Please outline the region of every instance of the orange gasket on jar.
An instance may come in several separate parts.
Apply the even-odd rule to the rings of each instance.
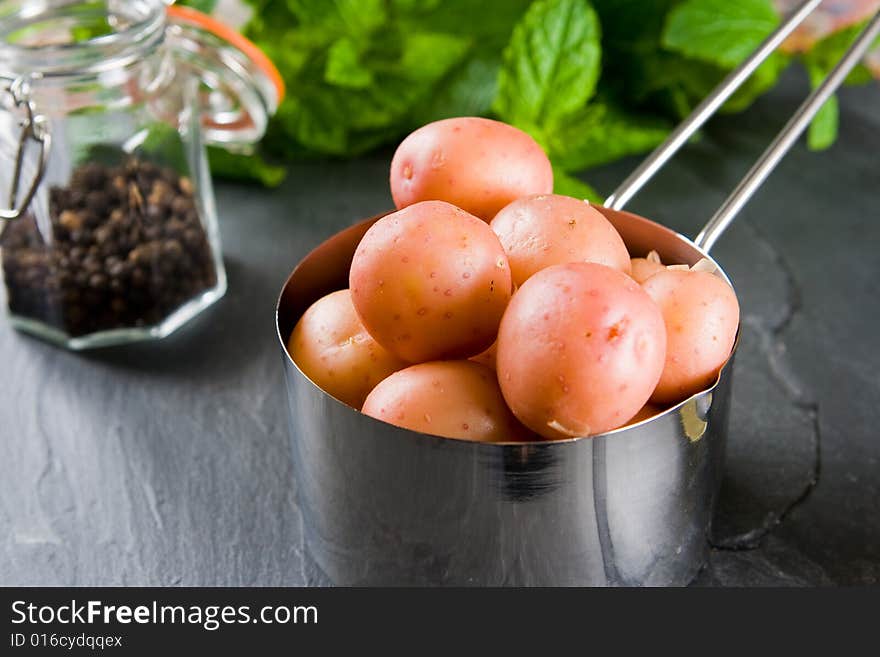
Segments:
[[[209,32],[228,43],[239,50],[253,62],[267,77],[275,88],[278,98],[278,104],[284,98],[286,91],[285,83],[278,69],[267,55],[254,43],[235,29],[216,19],[204,13],[190,7],[171,5],[166,8],[168,16],[178,21],[186,22]]]

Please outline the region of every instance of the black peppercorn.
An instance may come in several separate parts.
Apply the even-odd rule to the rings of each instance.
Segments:
[[[148,326],[161,321],[178,307],[216,283],[217,278],[210,247],[193,200],[193,182],[172,170],[132,157],[116,167],[95,162],[84,164],[74,171],[68,186],[49,189],[49,216],[52,236],[44,236],[32,214],[10,223],[0,236],[0,251],[11,313],[48,323],[74,336],[129,326]]]

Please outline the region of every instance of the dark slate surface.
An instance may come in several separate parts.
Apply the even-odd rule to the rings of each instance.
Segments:
[[[299,585],[316,582],[302,556],[301,525],[289,460],[279,351],[273,331],[273,302],[280,285],[297,260],[322,239],[356,219],[388,208],[388,152],[355,162],[294,165],[288,183],[275,193],[224,184],[217,190],[231,291],[220,304],[164,342],[75,355],[20,335],[0,324],[0,585]],[[880,360],[876,347],[880,330],[880,212],[880,86],[843,91],[841,140],[829,151],[817,156],[800,147],[788,157],[716,248],[716,256],[734,278],[743,306],[743,335],[736,370],[728,461],[710,561],[696,582],[703,585],[780,585],[876,583],[880,578]],[[693,144],[634,201],[631,208],[693,235],[800,101],[805,83],[795,76],[743,116],[716,118],[704,139]],[[634,163],[630,160],[593,173],[590,180],[609,192]]]

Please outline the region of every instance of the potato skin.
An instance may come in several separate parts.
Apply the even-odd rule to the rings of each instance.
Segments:
[[[402,208],[424,200],[442,200],[453,204],[487,221],[511,201],[526,195],[553,192],[553,175],[549,160],[541,147],[527,133],[507,124],[479,117],[459,117],[432,122],[414,131],[398,146],[392,161],[390,176],[391,191],[396,207]]]
[[[734,291],[723,279],[708,272],[700,271],[668,270],[652,275],[642,286],[662,311],[667,331],[667,344],[665,365],[656,389],[650,398],[653,403],[667,404],[676,403],[711,386],[731,354],[739,323],[739,305]]]
[[[511,295],[510,269],[500,242],[485,222],[445,202],[428,201],[413,205],[380,219],[367,232],[356,250],[350,272],[350,286],[355,309],[370,334],[391,353],[411,363],[468,357],[480,353],[494,341],[502,315]]]
[[[594,263],[571,263],[550,267],[532,276],[514,295],[501,323],[498,340],[497,372],[504,397],[517,418],[531,429],[547,438],[571,438],[601,433],[623,425],[643,407],[654,389],[663,368],[666,338],[662,315],[649,296],[631,278],[619,271]]]
[[[489,442],[515,441],[530,437],[526,429],[519,424],[504,402],[494,372],[483,365],[466,360],[430,362],[411,366],[388,377],[371,392],[364,403],[363,412],[371,417],[412,430],[439,436]]]
[[[369,392],[382,380],[392,373],[405,367],[407,363],[395,357],[377,343],[368,333],[356,315],[348,289],[334,292],[320,299],[310,306],[297,323],[288,342],[288,350],[293,360],[308,378],[326,392],[352,407],[360,409]]]
[[[649,277],[661,271],[665,271],[666,267],[662,263],[639,257],[631,258],[631,277],[640,284],[644,283]]]
[[[586,201],[562,195],[538,194],[516,200],[504,207],[492,220],[490,224],[508,255],[514,282],[519,286],[532,275],[549,266],[582,261],[603,264],[626,273],[630,272],[630,257],[625,244],[611,223],[596,209]]]
[[[624,424],[623,426],[630,426],[651,418],[663,412],[665,408],[654,404],[648,403],[639,410],[637,414]]]

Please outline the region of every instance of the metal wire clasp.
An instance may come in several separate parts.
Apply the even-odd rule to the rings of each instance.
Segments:
[[[37,113],[33,102],[30,98],[30,87],[28,78],[23,77],[9,78],[0,76],[0,92],[12,100],[10,104],[4,96],[2,105],[7,109],[14,111],[23,109],[24,115],[21,121],[21,128],[8,204],[8,208],[0,209],[0,219],[13,220],[23,216],[36,193],[46,171],[51,145],[51,138],[46,117]],[[19,203],[19,191],[24,160],[29,140],[37,143],[39,150],[39,157],[37,170],[29,187]]]

